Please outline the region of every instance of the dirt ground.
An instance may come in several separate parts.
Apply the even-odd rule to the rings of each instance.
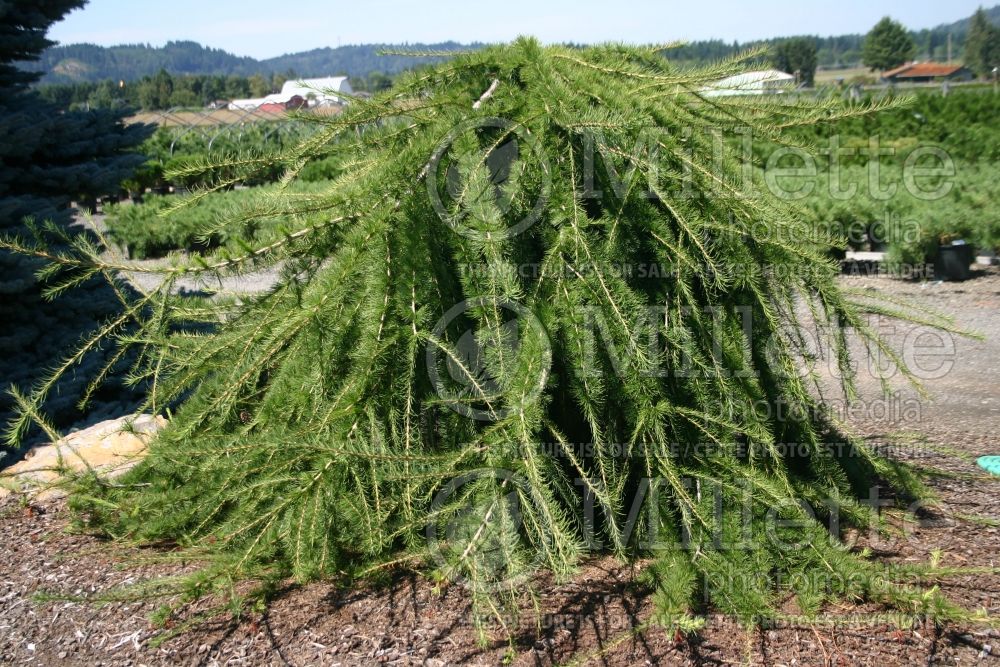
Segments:
[[[1000,664],[1000,632],[979,627],[937,626],[927,623],[905,628],[877,620],[878,608],[843,604],[830,608],[818,621],[747,631],[730,618],[708,614],[706,627],[692,637],[672,636],[648,623],[651,611],[650,591],[638,583],[637,571],[607,559],[588,561],[570,583],[541,582],[540,617],[529,616],[515,634],[513,645],[501,640],[482,648],[470,623],[468,598],[460,585],[439,589],[418,574],[398,573],[389,583],[346,591],[330,581],[287,588],[266,612],[237,623],[213,621],[155,647],[149,641],[158,631],[149,620],[158,601],[97,604],[63,600],[40,602],[33,595],[42,590],[87,596],[125,584],[179,571],[186,564],[153,562],[156,550],[125,548],[66,531],[67,517],[60,501],[28,508],[9,500],[0,509],[0,665],[333,665],[570,664],[611,665],[717,664],[830,665]],[[887,408],[850,415],[852,423],[870,440],[901,458],[950,472],[927,478],[941,501],[920,524],[910,525],[909,538],[858,539],[858,548],[870,546],[876,559],[901,562],[926,562],[934,556],[942,567],[1000,566],[1000,484],[975,466],[975,457],[1000,451],[1000,295],[1000,273],[990,270],[965,283],[913,283],[880,278],[844,277],[845,285],[910,299],[954,316],[959,326],[985,334],[985,341],[954,338],[954,353],[941,358],[954,363],[947,374],[928,383],[933,400],[914,407],[904,389]],[[1000,615],[1000,574],[951,576],[940,586],[944,595],[963,606]],[[910,331],[902,326],[894,335],[904,339]]]

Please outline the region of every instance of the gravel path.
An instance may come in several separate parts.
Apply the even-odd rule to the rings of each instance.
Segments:
[[[914,428],[941,420],[968,428],[981,427],[983,432],[996,432],[1000,426],[1000,271],[996,266],[979,270],[977,279],[961,283],[933,282],[907,282],[886,278],[842,277],[842,285],[906,300],[953,318],[958,329],[983,336],[981,341],[959,335],[935,333],[926,328],[897,322],[886,322],[886,337],[896,349],[904,349],[923,369],[924,385],[931,397],[920,408],[920,423],[907,418],[908,426]],[[861,373],[861,387],[868,396],[877,396],[879,389],[878,383],[871,373]],[[918,398],[917,393],[900,382],[896,382],[901,400]],[[855,350],[857,358],[862,358],[861,350]]]
[[[207,292],[222,295],[235,295],[265,292],[271,289],[279,280],[281,267],[271,267],[264,270],[237,275],[230,275],[219,278],[206,274],[179,278],[175,284],[174,292]],[[154,273],[131,273],[126,276],[130,283],[141,291],[146,292],[153,290],[161,283],[162,277]],[[169,260],[158,259],[134,261],[132,263],[154,268],[170,265]]]

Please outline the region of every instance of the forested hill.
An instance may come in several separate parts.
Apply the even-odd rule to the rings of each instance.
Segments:
[[[319,49],[262,60],[237,56],[190,41],[176,41],[159,48],[141,44],[104,47],[88,44],[77,44],[53,47],[44,52],[40,61],[22,65],[27,69],[46,72],[41,83],[64,83],[123,79],[129,81],[154,74],[163,68],[173,74],[239,75],[289,73],[304,77],[344,74],[354,77],[367,77],[373,72],[393,74],[431,60],[405,55],[381,56],[380,51],[390,49],[417,51],[429,50],[442,51],[477,48],[478,44],[465,45],[455,42],[398,46],[379,44],[353,45]],[[920,59],[943,60],[947,55],[948,34],[952,36],[953,57],[960,58],[969,18],[912,33]],[[859,63],[863,34],[817,38],[819,67],[851,66]],[[681,60],[702,61],[723,57],[749,45],[711,40],[690,43],[672,52],[673,57]],[[992,21],[1000,26],[1000,4],[986,11]],[[783,38],[766,40],[773,43]]]
[[[375,44],[343,46],[335,48],[324,48],[262,60],[237,56],[190,41],[176,41],[159,48],[141,44],[106,47],[88,44],[59,45],[46,50],[38,62],[21,64],[26,69],[45,72],[42,83],[96,82],[110,79],[131,81],[155,74],[163,68],[172,74],[241,75],[283,73],[292,72],[303,77],[346,74],[355,77],[366,77],[373,72],[392,74],[435,60],[416,56],[399,55],[383,56],[379,52],[388,49],[411,51],[448,51],[478,47],[478,44],[464,45],[454,42],[434,44],[413,44],[402,46]]]
[[[261,63],[251,57],[239,57],[222,50],[205,47],[192,41],[175,41],[159,48],[143,44],[130,44],[107,47],[90,44],[57,45],[46,50],[38,61],[20,65],[25,69],[46,72],[42,83],[64,83],[113,79],[135,80],[163,69],[175,74],[251,75],[261,70]]]
[[[366,77],[373,72],[395,74],[418,65],[433,62],[439,59],[400,54],[407,52],[468,50],[483,47],[480,43],[463,44],[450,41],[436,44],[415,44],[403,45],[375,44],[321,48],[299,53],[285,55],[261,61],[261,65],[268,71],[274,73],[294,72],[301,76],[316,76],[345,74],[349,76]],[[395,51],[400,53],[380,56],[380,52]]]

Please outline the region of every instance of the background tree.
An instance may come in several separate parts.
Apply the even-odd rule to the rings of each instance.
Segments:
[[[300,78],[291,70],[283,72],[276,72],[272,74],[270,79],[271,83],[271,90],[276,91],[280,91],[285,83],[288,81],[294,81]]]
[[[269,79],[260,74],[255,74],[248,78],[248,81],[251,97],[263,97],[271,93],[271,83]]]
[[[979,76],[989,76],[994,68],[1000,65],[1000,29],[990,21],[984,10],[980,7],[971,18],[968,35],[966,39],[964,57],[965,65]]]
[[[152,77],[146,77],[139,83],[138,98],[143,109],[165,109],[170,107],[174,88],[173,76],[166,69],[162,69]]]
[[[202,107],[208,101],[204,98],[203,91],[203,77],[195,77],[187,76],[174,78],[173,90],[170,96],[169,102],[171,107]]]
[[[120,83],[108,80],[97,84],[92,93],[88,96],[87,101],[88,107],[100,109],[120,109],[129,106],[126,96],[126,91],[125,86]]]
[[[392,85],[392,78],[381,72],[377,71],[371,73],[367,78],[367,84],[369,91],[374,93],[388,90]]]
[[[251,96],[251,89],[247,78],[233,75],[226,78],[224,90],[226,99],[232,99],[247,98]]]
[[[883,17],[866,36],[863,49],[863,62],[871,70],[888,70],[906,63],[914,57],[916,48],[912,38],[904,26],[888,17]]]
[[[0,231],[6,235],[28,235],[23,219],[49,220],[65,228],[71,221],[70,201],[117,192],[121,181],[144,159],[128,151],[150,134],[148,128],[123,126],[119,112],[104,110],[72,113],[45,101],[28,87],[39,75],[19,70],[14,63],[34,58],[52,42],[44,37],[49,26],[69,11],[84,6],[84,0],[13,0],[0,3]],[[97,280],[85,283],[83,290],[63,303],[46,303],[35,278],[36,262],[2,251],[0,255],[0,320],[5,328],[0,340],[0,378],[24,390],[46,372],[62,353],[65,341],[75,339],[120,307],[112,290]],[[46,405],[62,424],[80,416],[71,399],[61,397]],[[8,395],[0,399],[0,420],[7,421],[12,406]],[[78,389],[83,379],[66,378],[61,389]]]
[[[780,42],[774,47],[772,55],[772,64],[779,70],[796,75],[798,82],[810,87],[814,85],[817,62],[817,48],[815,40],[803,37],[790,39]]]

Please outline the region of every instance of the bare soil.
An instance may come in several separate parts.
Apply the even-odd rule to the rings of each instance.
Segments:
[[[68,518],[62,501],[26,506],[10,499],[0,505],[0,665],[335,665],[568,664],[619,665],[698,664],[839,665],[1000,664],[1000,632],[983,628],[922,623],[902,628],[882,618],[878,607],[845,603],[830,607],[819,620],[746,630],[731,618],[707,612],[707,626],[693,637],[675,636],[650,623],[651,592],[638,582],[638,571],[608,559],[592,559],[569,583],[540,582],[539,615],[526,614],[511,643],[499,638],[482,647],[469,620],[469,600],[462,586],[439,587],[417,573],[397,572],[387,581],[346,590],[333,581],[287,587],[265,613],[254,613],[237,622],[222,618],[206,622],[156,647],[151,641],[161,630],[149,621],[160,600],[98,604],[63,599],[43,602],[33,597],[41,590],[86,597],[126,584],[190,569],[191,563],[163,562],[157,549],[128,548],[67,531]],[[956,338],[951,371],[927,385],[933,398],[916,412],[851,415],[851,420],[864,436],[896,457],[944,471],[927,479],[941,500],[905,526],[905,537],[857,536],[857,548],[870,547],[877,560],[919,563],[936,558],[942,567],[1000,566],[1000,483],[975,466],[975,456],[1000,452],[996,435],[1000,419],[1000,273],[985,270],[966,283],[911,283],[882,278],[843,278],[846,284],[906,298],[955,316],[959,325],[986,335],[984,341]],[[1000,576],[993,573],[948,577],[940,590],[955,603],[1000,616]]]

